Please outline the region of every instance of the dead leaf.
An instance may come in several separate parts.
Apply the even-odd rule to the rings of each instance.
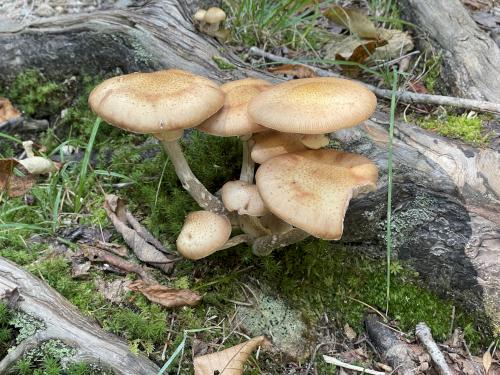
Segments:
[[[357,335],[355,331],[346,323],[344,326],[344,333],[349,340],[352,341],[357,337]]]
[[[371,41],[361,45],[355,48],[351,55],[347,59],[342,56],[338,53],[335,57],[336,60],[350,62],[354,64],[361,64],[365,63],[367,59],[371,56],[377,47],[387,44],[387,42],[382,40],[376,41]],[[353,77],[357,77],[361,72],[361,68],[357,65],[340,65],[341,69],[349,76]]]
[[[493,6],[493,2],[490,0],[462,0],[462,3],[466,6],[474,10],[478,10],[491,8]]]
[[[15,159],[9,158],[11,159],[0,159],[0,192],[6,192],[9,197],[16,197],[21,196],[28,192],[31,188],[36,182],[36,177],[26,172],[23,176],[16,175],[15,168],[20,166],[19,162]]]
[[[97,287],[98,289],[106,299],[114,303],[119,303],[123,301],[123,297],[127,292],[128,287],[132,282],[131,280],[123,279],[118,279],[111,282],[101,279],[96,282]]]
[[[194,358],[194,365],[195,375],[212,375],[216,374],[227,375],[243,375],[244,365],[251,353],[259,346],[265,346],[269,344],[268,340],[263,336],[258,336],[248,341],[219,352],[197,357]]]
[[[491,354],[489,350],[487,350],[483,355],[482,360],[483,366],[485,370],[485,373],[488,374],[488,372],[491,366],[492,362],[492,358]]]
[[[72,264],[71,273],[71,277],[75,279],[83,279],[88,277],[89,276],[89,272],[91,265],[91,261],[86,261],[88,262],[80,263],[75,262]]]
[[[352,33],[357,35],[358,37],[368,39],[379,39],[379,32],[371,20],[365,15],[358,10],[346,8],[334,5],[323,13],[330,20],[340,26],[347,28]]]
[[[409,86],[411,91],[418,93],[424,94],[428,94],[428,91],[423,83],[419,81],[416,81],[410,80],[408,83]]]
[[[21,117],[21,113],[16,109],[14,107],[10,101],[6,98],[0,97],[0,124],[7,121],[17,118]]]
[[[147,239],[141,236],[142,230],[138,231],[134,229],[138,223],[131,224],[128,219],[131,215],[127,215],[128,211],[123,200],[115,195],[106,195],[105,198],[104,208],[109,218],[112,222],[115,228],[122,236],[125,241],[133,251],[136,256],[142,261],[151,265],[167,273],[172,272],[175,262],[174,257],[166,255],[152,244],[149,243]],[[140,227],[145,230],[142,226]]]
[[[150,301],[157,303],[166,307],[171,307],[194,306],[200,302],[202,298],[202,296],[195,292],[188,289],[182,289],[172,288],[158,284],[148,284],[140,280],[138,280],[128,285],[128,289],[142,293]]]
[[[272,67],[268,68],[268,71],[277,74],[290,75],[296,78],[312,78],[317,76],[313,69],[300,64],[285,64],[276,67]]]

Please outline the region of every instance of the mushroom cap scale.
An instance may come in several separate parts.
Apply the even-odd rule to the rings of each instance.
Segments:
[[[264,80],[251,78],[247,78],[226,83],[220,86],[221,91],[225,93],[225,100],[224,105],[221,110],[198,126],[197,128],[202,131],[213,135],[226,137],[229,136],[238,136],[250,134],[266,130],[266,128],[257,124],[249,117],[247,109],[248,102],[257,95],[271,87],[271,84]]]
[[[217,251],[226,243],[230,236],[232,227],[230,221],[226,216],[217,214],[209,211],[196,211],[188,214],[176,242],[177,249],[186,258],[195,260],[203,258]]]
[[[373,191],[376,187],[378,172],[377,167],[368,159],[359,155],[328,149],[311,150],[281,155],[271,159],[261,165],[256,174],[256,183],[263,201],[271,212],[283,220],[307,232],[316,237],[328,240],[335,240],[341,237],[343,230],[343,221],[350,199],[362,191]]]
[[[309,134],[320,134],[354,126],[367,119],[374,112],[376,105],[376,98],[373,93],[360,84],[349,80],[329,77],[319,77],[301,79],[289,81],[279,84],[260,94],[251,100],[248,106],[249,115],[257,123],[266,127],[283,132]]]
[[[175,69],[147,73],[134,73],[111,78],[103,82],[93,89],[89,97],[89,104],[95,113],[109,123],[122,129],[137,133],[160,133],[166,131],[188,128],[196,126],[219,110],[222,106],[224,101],[224,93],[220,91],[217,84],[206,78],[187,72]]]

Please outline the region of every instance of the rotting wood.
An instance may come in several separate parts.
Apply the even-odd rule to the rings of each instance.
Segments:
[[[456,299],[476,311],[485,311],[500,327],[500,175],[497,167],[500,163],[500,155],[497,149],[472,147],[434,134],[408,123],[398,121],[395,125],[393,206],[394,210],[394,256],[412,265],[431,288],[443,295]],[[282,80],[265,72],[259,72],[246,65],[213,39],[197,33],[190,19],[193,9],[188,7],[192,2],[179,2],[175,0],[153,1],[125,10],[110,10],[39,20],[17,27],[15,32],[0,31],[0,80],[11,80],[18,73],[28,68],[38,68],[49,78],[58,79],[81,73],[125,73],[175,67],[206,76],[221,83],[250,76],[276,82]],[[377,192],[353,200],[347,212],[344,234],[342,241],[348,248],[378,256],[385,256],[384,230],[386,213],[388,128],[386,115],[377,111],[371,119],[357,127],[336,132],[330,136],[344,149],[367,156],[381,169]],[[237,68],[231,70],[220,70],[212,57],[217,55],[224,57]],[[27,49],[33,53],[23,54]]]
[[[44,323],[45,327],[23,343],[0,362],[0,373],[4,373],[25,351],[51,339],[58,339],[75,349],[76,354],[71,360],[94,363],[117,374],[129,375],[136,374],[152,375],[157,373],[159,369],[154,363],[144,356],[131,353],[126,341],[112,334],[103,331],[97,324],[85,317],[63,297],[44,282],[10,261],[0,257],[0,281],[4,284],[15,284],[20,297],[11,303],[10,307],[18,309]]]

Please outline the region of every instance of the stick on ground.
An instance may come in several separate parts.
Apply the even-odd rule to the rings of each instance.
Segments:
[[[424,323],[422,322],[417,324],[416,329],[416,335],[421,343],[426,348],[432,359],[438,371],[442,375],[453,375],[453,373],[449,367],[442,353],[435,342],[433,338],[429,327]]]

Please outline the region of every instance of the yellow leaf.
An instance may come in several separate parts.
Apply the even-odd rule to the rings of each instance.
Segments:
[[[352,33],[357,35],[362,38],[373,39],[377,39],[379,35],[379,32],[371,20],[365,15],[359,11],[354,9],[345,8],[338,6],[333,6],[324,12],[324,15],[330,20],[340,26],[347,28]]]

